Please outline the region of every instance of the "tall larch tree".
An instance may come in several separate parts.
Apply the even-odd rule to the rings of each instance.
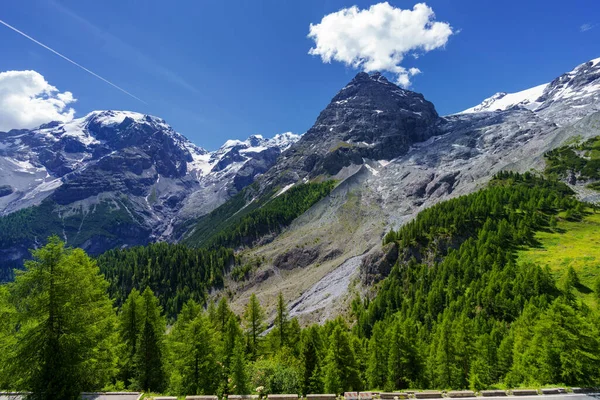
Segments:
[[[387,380],[388,362],[387,363],[389,351],[384,324],[381,322],[377,322],[373,327],[372,335],[369,341],[368,350],[369,356],[366,375],[369,387],[375,389],[384,389]]]
[[[287,345],[287,334],[289,322],[289,315],[287,307],[282,292],[279,292],[277,302],[277,306],[275,320],[275,328],[278,336],[280,348]]]
[[[124,346],[124,351],[121,360],[121,370],[120,377],[128,388],[135,373],[134,363],[137,352],[139,336],[143,328],[144,312],[142,298],[138,290],[133,288],[123,305],[119,317],[119,332],[121,341]]]
[[[255,360],[260,353],[260,334],[265,330],[264,322],[265,314],[255,294],[252,293],[244,313],[244,324],[247,341],[248,352],[251,360]]]
[[[188,301],[183,307],[169,337],[170,356],[172,369],[171,376],[171,389],[180,395],[199,395],[204,394],[208,395],[216,393],[218,388],[222,371],[222,367],[218,362],[221,357],[217,333],[209,319],[197,304],[193,301]]]
[[[15,281],[9,288],[16,310],[16,321],[20,329],[16,332],[14,356],[10,361],[13,376],[18,378],[18,389],[24,389],[32,392],[30,399],[78,399],[81,392],[99,390],[116,375],[117,362],[114,352],[118,339],[116,333],[117,318],[112,303],[107,294],[108,285],[95,263],[83,250],[66,248],[57,236],[52,236],[46,246],[33,252],[33,260],[25,262],[25,271],[18,272]]]
[[[135,361],[135,379],[137,388],[146,391],[155,391],[160,392],[165,388],[166,382],[166,377],[163,358],[164,348],[164,339],[166,328],[166,324],[165,319],[162,314],[162,310],[157,299],[150,288],[146,288],[142,294],[143,316],[142,330],[139,336]]]

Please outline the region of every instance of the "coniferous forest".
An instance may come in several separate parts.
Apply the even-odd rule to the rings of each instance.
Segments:
[[[398,246],[398,258],[389,276],[379,283],[371,295],[353,300],[351,315],[302,328],[296,319],[290,317],[281,293],[274,314],[268,316],[255,295],[251,296],[242,315],[233,314],[225,297],[213,302],[209,289],[223,286],[223,277],[235,262],[234,252],[223,248],[190,249],[180,245],[159,244],[137,248],[111,251],[94,261],[81,250],[68,248],[56,237],[51,237],[46,246],[37,250],[13,282],[0,286],[0,388],[33,391],[32,399],[76,399],[81,391],[108,390],[140,390],[178,395],[201,394],[248,394],[263,386],[265,393],[340,393],[351,390],[450,389],[556,385],[581,386],[598,384],[600,377],[600,282],[595,289],[595,308],[581,301],[576,294],[582,284],[572,268],[559,277],[546,268],[517,260],[517,251],[536,246],[536,232],[556,230],[558,220],[578,220],[596,211],[577,200],[567,185],[532,174],[500,173],[483,190],[441,203],[423,211],[411,222],[385,236],[384,244]]]

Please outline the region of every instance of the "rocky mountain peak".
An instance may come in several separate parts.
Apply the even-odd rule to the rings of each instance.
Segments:
[[[404,154],[413,143],[424,141],[437,134],[439,117],[432,103],[426,100],[422,94],[403,89],[392,83],[379,73],[369,74],[360,72],[350,82],[335,95],[327,107],[321,112],[313,126],[284,155],[284,161],[278,163],[264,180],[273,184],[285,184],[302,179],[307,175],[314,176],[322,174],[335,175],[343,168],[352,164],[361,165],[365,159],[378,160],[390,160]]]
[[[383,75],[378,72],[370,75],[364,72],[360,72],[353,78],[351,82],[338,92],[331,102],[328,108],[337,108],[360,107],[364,109],[370,109],[377,113],[386,112],[395,112],[414,113],[424,112],[429,116],[437,117],[434,106],[425,100],[422,94],[403,89],[386,79]]]

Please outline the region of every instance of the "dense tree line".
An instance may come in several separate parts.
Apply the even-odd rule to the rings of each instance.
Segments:
[[[348,385],[362,389],[358,367],[354,360],[354,351],[360,344],[341,320],[328,322],[323,328],[315,326],[302,330],[297,320],[290,318],[283,297],[279,296],[276,316],[272,329],[265,336],[266,321],[263,309],[255,296],[251,296],[243,316],[239,317],[231,311],[225,298],[204,308],[191,298],[186,302],[173,325],[167,330],[165,315],[157,297],[148,286],[141,292],[133,288],[117,312],[108,295],[108,283],[101,274],[96,262],[79,249],[66,248],[57,237],[52,237],[46,246],[34,252],[34,259],[26,264],[24,271],[18,271],[16,281],[0,287],[0,388],[32,391],[31,399],[77,399],[82,391],[119,390],[129,389],[178,394],[244,394],[261,385],[267,393],[292,392],[329,389],[337,391]]]
[[[335,185],[335,180],[318,183],[309,183],[296,185],[279,194],[273,191],[266,194],[260,199],[255,200],[248,204],[243,203],[242,194],[237,195],[232,201],[225,204],[201,219],[194,233],[185,242],[191,246],[216,247],[236,247],[251,245],[264,236],[278,233],[317,202],[329,194]],[[237,204],[237,208],[232,206]]]
[[[221,248],[208,250],[204,249],[194,249],[181,245],[162,243],[157,243],[144,246],[140,246],[127,249],[113,249],[96,258],[100,269],[110,284],[109,293],[119,307],[133,289],[142,290],[147,287],[152,289],[169,318],[174,318],[188,300],[192,299],[202,304],[206,302],[207,294],[211,289],[222,287],[224,276],[234,264],[235,258],[232,250]]]
[[[517,262],[515,250],[535,244],[536,231],[552,229],[556,218],[579,218],[587,211],[563,184],[547,181],[535,175],[501,173],[484,190],[440,204],[419,214],[414,221],[387,235],[384,242],[398,244],[400,256],[390,275],[380,284],[374,299],[356,299],[352,305],[352,321],[337,319],[302,329],[296,318],[291,318],[281,293],[276,302],[276,310],[269,320],[257,297],[252,295],[240,317],[232,312],[225,298],[206,304],[204,296],[186,298],[170,328],[159,289],[169,281],[168,274],[158,280],[140,279],[140,285],[121,289],[120,307],[114,309],[108,294],[110,284],[102,276],[99,267],[80,250],[68,249],[56,238],[37,252],[14,282],[0,287],[0,388],[34,391],[35,398],[76,398],[78,391],[130,389],[177,394],[247,394],[260,390],[264,393],[338,393],[351,390],[397,390],[409,388],[480,389],[493,386],[544,385],[594,385],[600,381],[600,317],[597,309],[589,309],[574,295],[580,285],[576,272],[570,268],[557,280],[546,268]],[[159,245],[144,256],[116,251],[126,268],[140,274],[148,261],[164,265],[198,254],[215,258],[218,253]],[[600,279],[596,295],[600,306]]]
[[[51,198],[47,198],[38,205],[19,210],[4,216],[0,217],[0,249],[8,249],[15,247],[40,246],[46,238],[52,235],[58,235],[69,238],[69,244],[76,247],[81,246],[92,237],[105,237],[109,239],[114,238],[114,232],[125,227],[139,222],[126,210],[132,207],[126,198],[119,198],[115,200],[119,205],[117,209],[112,202],[105,201],[95,205],[94,211],[86,211],[82,208],[62,215],[57,210],[58,206]],[[22,268],[23,264],[20,260],[0,265],[0,283],[14,280],[13,268]],[[85,222],[85,229],[81,229],[84,222]]]

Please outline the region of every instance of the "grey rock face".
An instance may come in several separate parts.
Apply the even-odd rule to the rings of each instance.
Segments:
[[[309,247],[305,248],[294,248],[285,253],[281,253],[274,261],[274,266],[281,269],[288,270],[296,268],[302,268],[308,266],[319,257],[320,253],[319,247]]]
[[[388,275],[398,258],[398,247],[396,243],[390,243],[380,248],[374,248],[363,258],[360,267],[360,278],[364,285],[371,285],[380,281]]]
[[[349,166],[335,176],[341,183],[328,198],[324,199],[295,221],[293,225],[277,239],[263,247],[253,250],[258,254],[269,254],[275,260],[282,248],[288,248],[317,240],[324,246],[330,246],[340,249],[342,254],[334,265],[319,266],[319,259],[298,272],[287,271],[289,278],[273,277],[273,286],[286,288],[291,293],[303,293],[289,303],[295,307],[309,310],[313,322],[320,318],[319,310],[325,310],[322,305],[316,306],[304,293],[306,287],[320,288],[329,286],[331,281],[328,277],[344,271],[344,266],[359,252],[368,251],[360,271],[363,283],[373,282],[386,276],[388,265],[398,261],[400,269],[411,257],[433,266],[439,255],[455,247],[456,243],[440,240],[425,248],[416,248],[413,252],[399,251],[396,259],[381,248],[381,239],[390,228],[397,229],[412,219],[422,210],[439,202],[484,188],[495,173],[504,170],[521,172],[544,169],[544,153],[561,145],[573,137],[589,138],[600,134],[600,112],[595,111],[600,88],[593,72],[600,59],[576,68],[563,82],[567,88],[575,88],[576,76],[588,75],[587,83],[570,92],[557,92],[547,99],[537,102],[547,87],[537,88],[531,100],[523,97],[514,103],[515,95],[502,95],[490,102],[487,110],[473,111],[439,118],[435,127],[438,131],[426,140],[412,143],[406,152],[392,159],[361,159],[362,167]],[[303,147],[307,139],[302,139],[281,156],[291,161],[295,154],[303,154],[291,165],[277,171],[283,174],[289,170],[288,179],[302,180],[320,164],[321,157],[315,142],[316,155],[312,156]],[[342,295],[339,300],[325,306],[327,311],[333,313],[347,308]],[[321,272],[310,281],[305,271],[309,269]],[[590,192],[581,192],[580,197],[592,199]],[[281,162],[264,176],[273,176],[272,171],[280,168]],[[261,288],[268,287],[269,281],[261,282]],[[499,107],[501,99],[509,106]],[[537,110],[544,102],[548,107]]]
[[[375,160],[390,160],[405,153],[412,144],[426,140],[440,133],[438,124],[440,120],[433,104],[424,99],[423,95],[400,88],[378,73],[371,75],[360,73],[333,98],[331,102],[320,114],[312,128],[307,131],[299,141],[283,154],[280,160],[261,181],[268,185],[285,184],[324,174],[335,175],[343,168],[353,164],[362,164],[365,158]]]

